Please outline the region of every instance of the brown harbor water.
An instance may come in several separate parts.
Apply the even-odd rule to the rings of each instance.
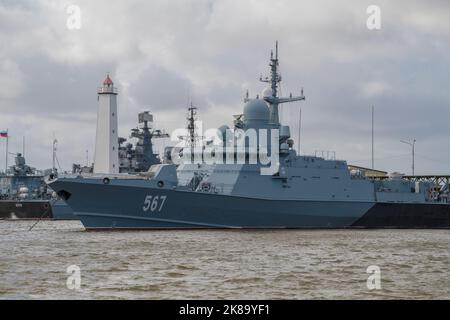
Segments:
[[[260,299],[450,299],[450,230],[370,230],[298,231],[294,230],[226,231],[85,232],[79,222],[39,222],[32,231],[27,231],[34,221],[0,221],[0,299]],[[67,286],[67,266],[76,265],[81,269],[79,290],[70,290]],[[379,266],[381,289],[369,290],[367,286],[367,266]]]

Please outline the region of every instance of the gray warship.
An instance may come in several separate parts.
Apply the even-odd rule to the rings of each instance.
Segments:
[[[326,157],[301,155],[294,149],[289,127],[279,123],[279,104],[305,100],[303,93],[299,96],[279,97],[280,76],[277,46],[270,58],[270,76],[259,80],[270,84],[261,97],[254,99],[246,98],[242,115],[235,116],[233,130],[224,125],[218,131],[222,140],[218,144],[227,145],[237,140],[238,131],[265,130],[269,132],[265,139],[275,143],[264,149],[258,144],[256,150],[245,143],[243,148],[233,147],[218,155],[234,161],[234,163],[223,163],[215,158],[216,162],[205,161],[205,145],[196,145],[197,136],[191,135],[190,144],[171,154],[173,160],[151,166],[148,172],[133,175],[105,174],[62,176],[47,181],[50,187],[70,205],[87,230],[118,229],[186,229],[209,228],[450,228],[449,182],[439,186],[431,182],[407,179],[401,176],[371,177],[360,168],[349,168],[346,161]],[[276,155],[279,161],[269,163],[262,160],[267,150],[267,155]],[[181,154],[190,154],[190,161],[172,162]],[[250,161],[256,153],[258,157],[257,163]]]
[[[15,154],[15,164],[11,166],[9,171],[0,176],[0,219],[35,219],[39,218],[46,219],[52,219],[56,217],[60,217],[64,212],[64,210],[54,209],[53,206],[57,201],[53,195],[53,191],[45,185],[44,178],[49,172],[41,172],[27,165],[25,158],[21,153]]]

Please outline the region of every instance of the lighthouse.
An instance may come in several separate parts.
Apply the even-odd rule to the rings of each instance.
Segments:
[[[94,173],[107,174],[114,174],[119,173],[118,140],[117,98],[118,94],[113,82],[108,74],[103,83],[103,87],[98,88],[98,110],[97,117],[96,140],[95,148]]]

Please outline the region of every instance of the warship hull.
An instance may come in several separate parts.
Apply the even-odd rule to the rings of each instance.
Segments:
[[[107,185],[97,182],[88,182],[84,179],[64,179],[51,182],[50,186],[64,198],[87,230],[124,229],[212,229],[217,228],[272,229],[359,228],[450,228],[450,205],[442,204],[419,204],[348,201],[279,200],[275,200],[166,189],[140,186],[126,181],[123,183],[117,182]],[[165,200],[157,203],[153,212],[145,209],[145,199],[150,196]]]
[[[0,219],[53,219],[52,209],[51,206],[50,201],[44,200],[28,200],[24,201],[8,200],[0,200]]]
[[[60,220],[78,220],[78,217],[74,215],[72,210],[66,203],[61,200],[26,200],[22,201],[14,200],[0,200],[0,220],[33,219]]]
[[[51,202],[52,215],[52,219],[55,220],[79,220],[77,216],[76,216],[71,208],[68,204],[63,201],[58,199]]]

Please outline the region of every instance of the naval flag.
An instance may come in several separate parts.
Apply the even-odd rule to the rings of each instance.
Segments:
[[[8,132],[6,131],[0,131],[0,137],[3,138],[8,138]]]

